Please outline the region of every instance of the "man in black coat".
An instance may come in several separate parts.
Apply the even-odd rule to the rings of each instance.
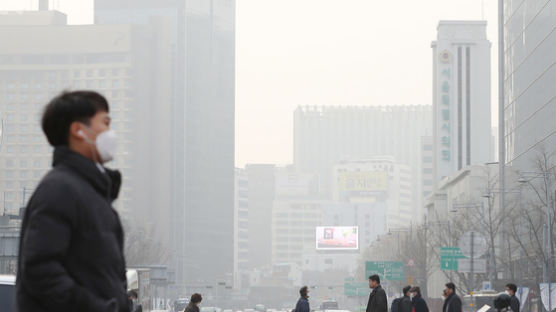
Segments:
[[[510,283],[506,285],[506,292],[510,297],[510,307],[513,312],[520,312],[520,302],[518,298],[515,295],[517,291],[517,287],[514,283]]]
[[[307,286],[303,286],[299,291],[300,295],[300,297],[296,305],[295,312],[310,312],[310,307],[308,299],[309,298],[308,293],[309,295],[309,291]]]
[[[442,312],[462,312],[462,303],[461,299],[456,293],[456,288],[454,283],[450,282],[445,285],[446,286],[445,293],[447,297],[446,298],[444,302],[443,308]]]
[[[370,295],[367,307],[366,312],[388,312],[387,302],[387,298],[386,294],[384,290],[380,284],[380,277],[377,275],[373,275],[369,277],[369,288],[373,289]]]
[[[67,311],[129,312],[126,290],[126,270],[123,252],[123,232],[119,217],[111,204],[117,198],[121,182],[120,172],[107,169],[102,164],[113,157],[116,145],[115,135],[110,128],[109,108],[106,99],[96,92],[78,91],[63,93],[52,100],[45,109],[42,119],[42,128],[50,144],[54,147],[53,168],[40,182],[26,207],[20,235],[17,281],[17,304],[20,312]]]
[[[398,312],[412,312],[412,307],[413,309],[412,302],[410,296],[410,292],[411,286],[408,285],[402,289],[403,295],[404,296],[398,299],[400,299],[398,307]]]

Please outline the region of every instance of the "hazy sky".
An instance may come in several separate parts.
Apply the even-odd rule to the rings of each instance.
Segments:
[[[293,157],[293,111],[299,105],[389,105],[432,104],[432,58],[430,45],[436,36],[436,29],[439,20],[488,20],[488,37],[492,44],[492,86],[493,112],[496,116],[497,82],[495,75],[497,68],[497,28],[497,0],[411,0],[389,1],[357,0],[236,0],[237,8],[236,166],[242,166],[247,163],[290,163]],[[51,6],[68,14],[69,22],[75,24],[92,23],[92,0],[51,0]],[[0,0],[0,9],[22,9],[37,8],[37,0]]]

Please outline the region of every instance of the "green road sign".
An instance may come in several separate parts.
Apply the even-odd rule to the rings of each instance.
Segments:
[[[394,281],[404,280],[404,266],[403,262],[385,261],[366,261],[366,278],[374,274],[378,274],[381,280],[396,280]]]
[[[458,271],[458,259],[465,258],[461,251],[459,247],[441,247],[440,258],[441,270],[450,271]]]
[[[344,295],[346,296],[359,297],[364,297],[369,296],[370,292],[369,283],[368,281],[360,282],[350,281],[346,281],[344,285]]]

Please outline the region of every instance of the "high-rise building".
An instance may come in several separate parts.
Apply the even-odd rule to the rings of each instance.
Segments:
[[[160,123],[164,118],[163,114],[170,110],[163,103],[155,110],[150,110],[146,103],[147,99],[157,96],[165,103],[165,86],[153,86],[144,77],[147,72],[144,60],[168,48],[162,36],[156,38],[157,45],[147,44],[146,38],[155,38],[160,25],[156,20],[144,26],[114,25],[95,25],[73,26],[65,25],[65,15],[56,11],[41,11],[36,12],[7,12],[0,15],[0,38],[4,43],[0,49],[0,109],[2,113],[4,141],[0,153],[2,183],[0,187],[5,210],[12,213],[25,205],[37,183],[51,165],[51,150],[40,128],[40,119],[43,108],[48,101],[63,90],[91,89],[96,90],[106,96],[110,104],[111,126],[119,135],[118,150],[114,161],[106,165],[123,171],[123,186],[115,206],[126,217],[152,206],[164,205],[168,194],[162,193],[169,185],[157,173],[169,171],[163,155],[152,163],[156,149],[163,148],[170,131],[164,125],[152,128],[152,132],[145,133],[144,125]],[[149,78],[160,79],[168,74],[169,64],[166,59],[154,59],[149,65],[159,69]]]
[[[486,21],[441,21],[438,26],[438,39],[432,43],[433,57],[433,99],[434,125],[433,129],[434,163],[435,185],[443,178],[454,174],[461,169],[470,165],[483,164],[492,160],[491,133],[490,80],[490,49],[491,45],[486,36]]]
[[[275,197],[275,174],[276,166],[271,164],[249,164],[245,166],[245,173],[249,181],[249,242],[249,265],[251,269],[258,268],[267,268],[271,266],[272,262],[272,249],[269,243],[271,241],[272,209]]]
[[[425,202],[425,198],[431,194],[434,190],[434,178],[433,147],[433,138],[429,136],[425,136],[421,138],[421,153],[420,158],[421,162],[420,183],[420,192],[419,194],[420,198],[419,202],[423,204]],[[420,209],[423,209],[422,204]]]
[[[554,15],[556,8],[556,1],[552,0],[535,1],[525,0],[518,5],[512,5],[511,1],[505,0],[505,47],[505,101],[504,105],[505,125],[506,164],[521,170],[538,170],[534,164],[535,156],[543,149],[552,154],[556,149],[556,126],[552,119],[556,114],[556,90],[553,86],[556,79],[556,34],[554,30],[556,26],[556,19]]]
[[[392,156],[396,163],[408,165],[411,171],[413,190],[413,197],[411,201],[414,205],[411,211],[416,214],[418,203],[418,174],[420,170],[419,151],[419,143],[421,136],[430,135],[432,124],[432,107],[428,105],[415,105],[413,106],[356,106],[338,107],[304,106],[297,108],[294,115],[294,164],[301,171],[319,174],[322,193],[331,198],[332,193],[332,170],[334,165],[342,161],[369,159],[373,157]]]
[[[171,59],[174,63],[171,85],[172,114],[168,118],[172,127],[172,148],[163,151],[171,156],[173,164],[170,212],[170,232],[171,260],[178,284],[191,286],[219,282],[231,282],[233,269],[234,158],[235,48],[235,0],[188,1],[168,0],[161,1],[149,0],[95,0],[95,22],[103,24],[144,24],[153,18],[162,18],[169,24],[166,35],[173,44],[172,54],[161,56]],[[152,103],[157,104],[159,99],[153,98]]]
[[[249,180],[244,169],[235,168],[235,190],[234,197],[235,197],[234,212],[234,288],[242,288],[243,273],[248,271],[249,267]]]

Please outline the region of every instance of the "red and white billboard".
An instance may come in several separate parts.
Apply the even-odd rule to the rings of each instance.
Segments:
[[[358,250],[359,248],[358,243],[359,239],[357,226],[325,226],[321,227],[316,227],[316,250]]]

